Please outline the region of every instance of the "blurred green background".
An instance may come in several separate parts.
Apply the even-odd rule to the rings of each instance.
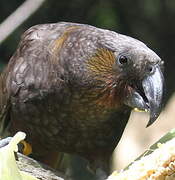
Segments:
[[[0,71],[1,71],[14,52],[20,39],[21,34],[30,27],[36,24],[49,23],[64,21],[75,22],[89,24],[102,28],[106,28],[141,40],[157,53],[165,62],[165,81],[166,85],[165,102],[171,97],[175,89],[175,57],[175,7],[175,0],[134,0],[136,1],[128,0],[55,0],[45,0],[42,6],[10,35],[7,39],[0,44]],[[0,23],[1,23],[25,1],[23,0],[16,0],[10,1],[4,0],[0,0]]]

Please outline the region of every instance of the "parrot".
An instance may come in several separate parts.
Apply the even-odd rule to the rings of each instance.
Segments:
[[[17,131],[24,131],[27,135],[27,141],[32,145],[33,155],[42,162],[44,162],[49,165],[56,161],[56,157],[59,152],[71,154],[75,154],[88,160],[90,166],[96,173],[100,171],[107,172],[107,164],[122,135],[131,113],[133,109],[149,112],[150,115],[147,127],[151,125],[158,117],[162,108],[162,102],[164,90],[163,61],[157,54],[141,41],[126,35],[121,34],[110,30],[99,28],[85,24],[66,22],[55,23],[34,25],[23,33],[16,51],[3,71],[0,75],[0,127],[4,135],[9,133],[14,135]]]

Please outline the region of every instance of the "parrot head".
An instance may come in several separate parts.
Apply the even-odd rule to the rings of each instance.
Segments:
[[[130,37],[112,32],[107,31],[104,35],[100,40],[100,47],[95,54],[92,56],[88,62],[88,64],[96,79],[98,79],[103,87],[102,94],[98,101],[102,104],[119,105],[123,104],[140,111],[145,111],[150,113],[150,118],[147,127],[151,125],[155,121],[159,115],[161,111],[164,85],[164,80],[162,71],[163,67],[163,62],[160,57],[143,43],[140,41]]]

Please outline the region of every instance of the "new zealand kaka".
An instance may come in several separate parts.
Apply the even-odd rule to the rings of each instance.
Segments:
[[[27,133],[27,140],[33,147],[33,154],[41,160],[56,151],[77,154],[87,159],[93,167],[97,168],[105,169],[105,165],[119,141],[126,125],[132,109],[135,108],[142,110],[150,111],[150,119],[147,126],[151,125],[157,118],[160,114],[163,89],[163,77],[161,68],[163,64],[159,56],[150,49],[143,43],[133,38],[107,30],[94,27],[89,25],[61,22],[61,23],[37,25],[32,27],[23,34],[21,40],[17,49],[6,68],[1,74],[0,79],[0,114],[1,128],[7,130],[12,134],[18,131],[23,131]]]

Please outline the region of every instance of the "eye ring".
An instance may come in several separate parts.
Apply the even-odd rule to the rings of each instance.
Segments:
[[[124,65],[128,63],[128,57],[124,55],[120,55],[118,59],[118,61],[120,65]]]

